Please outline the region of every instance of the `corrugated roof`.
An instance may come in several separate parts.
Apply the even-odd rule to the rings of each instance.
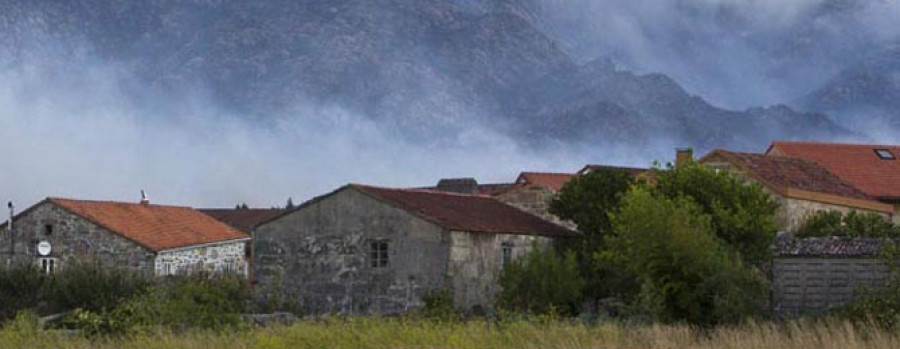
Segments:
[[[790,142],[778,141],[772,143],[766,154],[797,157],[815,161],[839,177],[843,179],[871,197],[886,199],[900,199],[900,145],[848,144],[808,142]],[[879,158],[875,151],[877,149],[885,149],[893,154],[895,160],[886,160]]]
[[[576,236],[577,233],[503,203],[487,196],[459,194],[426,190],[382,188],[357,184],[351,184],[350,187],[396,207],[402,209],[450,230],[462,231],[553,236]]]
[[[153,251],[158,251],[189,246],[249,238],[246,234],[203,213],[187,207],[169,206],[146,204],[49,198],[47,201],[115,233],[123,236]]]
[[[249,234],[255,228],[260,224],[276,217],[288,211],[281,209],[198,209],[199,211],[235,228]]]

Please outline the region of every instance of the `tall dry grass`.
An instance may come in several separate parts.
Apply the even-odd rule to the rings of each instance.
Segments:
[[[484,322],[452,323],[438,323],[369,318],[318,322],[302,322],[291,326],[259,329],[247,329],[224,332],[206,332],[202,331],[175,333],[163,330],[147,332],[123,337],[91,339],[42,330],[27,321],[20,320],[10,324],[0,331],[0,348],[294,348],[560,348],[564,349],[587,348],[631,349],[644,348],[663,349],[692,348],[728,349],[760,348],[823,349],[900,348],[900,336],[869,327],[859,328],[844,322],[795,322],[786,324],[756,323],[707,330],[675,325],[628,326],[610,322],[591,327],[564,322],[548,322],[540,323],[514,322],[488,328]]]

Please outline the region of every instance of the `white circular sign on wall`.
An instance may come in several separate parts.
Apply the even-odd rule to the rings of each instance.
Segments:
[[[37,246],[37,250],[40,255],[42,256],[46,256],[50,254],[51,250],[51,244],[47,241],[40,241]]]

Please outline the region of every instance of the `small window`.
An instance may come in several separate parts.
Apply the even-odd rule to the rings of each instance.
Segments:
[[[376,268],[382,268],[387,267],[388,263],[388,242],[384,240],[380,240],[371,242],[370,247],[370,263],[371,267]]]
[[[39,263],[41,271],[46,274],[51,274],[55,272],[57,266],[56,263],[56,259],[54,258],[39,258]]]
[[[513,251],[513,247],[514,247],[512,243],[503,243],[501,246],[501,267],[505,267],[507,265],[512,261]]]
[[[887,149],[875,149],[875,151],[879,158],[883,159],[884,160],[893,160],[896,158],[895,157],[891,151]]]
[[[53,231],[53,225],[51,224],[46,224],[44,227],[44,231],[47,236],[52,235]]]

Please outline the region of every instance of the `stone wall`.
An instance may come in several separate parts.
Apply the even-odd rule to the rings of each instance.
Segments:
[[[550,204],[555,196],[555,192],[548,188],[539,186],[527,186],[494,197],[500,201],[547,220],[570,229],[575,230],[577,227],[573,222],[562,220],[550,213]]]
[[[479,305],[483,310],[491,305],[495,295],[499,290],[498,281],[501,270],[502,245],[507,244],[512,248],[512,259],[520,258],[528,253],[535,242],[541,247],[548,247],[552,242],[551,238],[534,236],[460,232],[453,231],[451,235],[450,257],[448,271],[451,282],[455,306],[464,311],[469,311]]]
[[[199,269],[216,272],[230,270],[242,275],[247,275],[247,261],[245,257],[245,241],[227,242],[219,244],[208,245],[197,247],[164,251],[159,252],[155,261],[155,274],[159,276],[164,275],[172,275],[182,272]]]
[[[819,211],[838,211],[845,213],[854,210],[861,212],[869,212],[876,213],[882,216],[887,220],[890,219],[890,215],[886,213],[853,208],[844,206],[791,198],[786,198],[773,193],[772,196],[775,201],[779,203],[780,208],[776,214],[776,223],[782,231],[793,232],[797,231],[809,216]]]
[[[136,243],[77,216],[49,202],[44,202],[20,215],[14,222],[13,230],[14,238],[14,258],[38,262],[37,244],[41,241],[47,241],[52,245],[51,253],[46,258],[53,258],[57,266],[65,268],[66,262],[74,258],[95,258],[107,263],[134,268],[148,273],[152,272],[154,254]],[[0,255],[5,260],[9,258],[10,235],[4,234],[0,239]]]
[[[338,192],[305,204],[299,209],[274,221],[262,225],[254,231],[253,253],[254,257],[253,274],[257,282],[257,297],[277,293],[298,304],[310,314],[336,313],[349,314],[366,314],[370,313],[391,314],[422,306],[421,296],[426,290],[447,288],[447,264],[450,241],[449,231],[348,187]],[[377,241],[388,242],[388,262],[386,267],[372,267],[371,244]]]
[[[857,298],[863,287],[878,288],[890,274],[888,268],[875,257],[775,257],[774,262],[773,309],[778,316],[787,317],[808,313],[819,313],[831,308],[849,303]]]

